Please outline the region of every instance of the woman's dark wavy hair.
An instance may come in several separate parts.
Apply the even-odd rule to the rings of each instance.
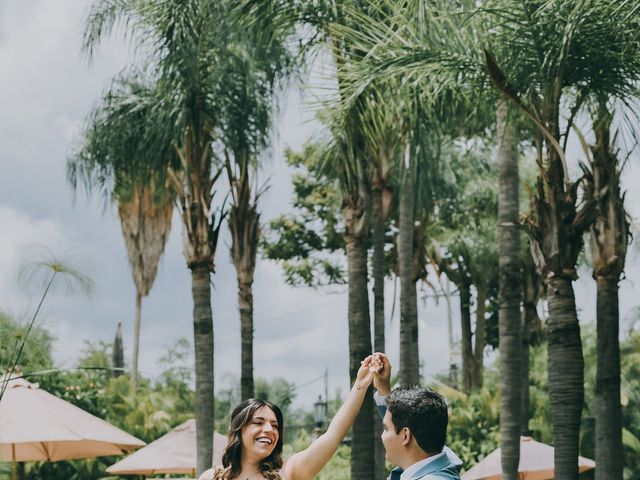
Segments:
[[[276,417],[278,425],[278,439],[272,452],[269,456],[262,460],[259,466],[260,473],[268,480],[280,480],[279,472],[283,463],[282,457],[283,441],[283,415],[280,409],[276,406],[265,400],[257,399],[247,399],[238,405],[232,412],[228,435],[228,443],[222,458],[222,463],[225,468],[224,479],[233,479],[237,477],[241,469],[242,443],[242,431],[244,427],[250,423],[256,411],[265,406],[271,409],[274,413]]]

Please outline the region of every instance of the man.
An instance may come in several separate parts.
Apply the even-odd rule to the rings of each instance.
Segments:
[[[383,432],[381,437],[388,460],[399,467],[392,470],[389,480],[460,480],[459,473],[462,462],[445,444],[448,419],[447,405],[443,397],[434,391],[420,387],[398,388],[392,391],[390,385],[391,365],[386,355],[377,352],[375,356],[382,366],[374,377],[373,384],[376,391],[374,397],[380,413],[383,417]]]

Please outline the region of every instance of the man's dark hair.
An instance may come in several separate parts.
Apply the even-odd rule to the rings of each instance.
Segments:
[[[387,398],[387,407],[391,414],[391,418],[397,434],[403,428],[407,427],[412,433],[420,447],[427,453],[440,453],[445,445],[448,416],[447,406],[443,397],[436,392],[415,385],[414,387],[394,389]]]

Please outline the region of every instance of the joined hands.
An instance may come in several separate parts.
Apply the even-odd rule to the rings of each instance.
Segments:
[[[379,394],[385,396],[389,394],[391,390],[390,382],[391,372],[391,365],[388,358],[385,354],[378,352],[366,357],[362,362],[357,374],[356,385],[356,389],[367,388],[372,384]]]

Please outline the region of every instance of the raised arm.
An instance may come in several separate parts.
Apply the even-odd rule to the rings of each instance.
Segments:
[[[287,460],[282,470],[286,480],[311,480],[326,464],[332,457],[354,421],[360,409],[367,390],[372,381],[374,371],[382,366],[370,355],[363,362],[358,372],[356,380],[349,394],[329,425],[327,431],[304,450],[295,454]]]

